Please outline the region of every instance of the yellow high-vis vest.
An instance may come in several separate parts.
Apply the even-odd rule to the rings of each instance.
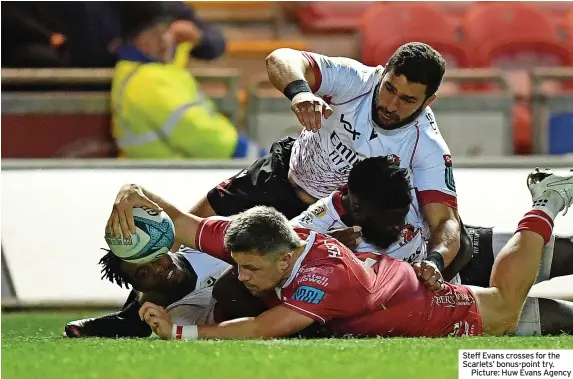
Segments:
[[[227,118],[218,112],[213,102],[204,96],[196,80],[186,68],[191,44],[180,44],[174,60],[168,64],[158,63],[144,63],[125,60],[120,60],[115,67],[111,94],[112,122],[112,134],[120,150],[120,156],[124,158],[163,159],[195,158],[214,159],[231,158],[235,150],[238,140],[237,130]]]

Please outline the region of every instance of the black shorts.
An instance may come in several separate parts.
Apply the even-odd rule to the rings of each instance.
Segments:
[[[493,237],[493,228],[489,227],[481,227],[465,225],[469,233],[472,243],[473,253],[470,262],[459,272],[462,284],[484,287],[489,287],[489,283],[494,259],[494,254],[492,245]]]
[[[228,216],[236,214],[258,205],[263,205],[273,207],[290,219],[295,217],[307,209],[308,205],[299,199],[293,186],[288,180],[289,162],[293,144],[296,139],[289,137],[276,141],[271,147],[270,153],[254,162],[250,167],[242,170],[234,176],[228,179],[209,191],[207,195],[208,202],[218,216]]]

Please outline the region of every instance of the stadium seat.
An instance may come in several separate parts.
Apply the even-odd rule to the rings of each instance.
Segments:
[[[360,21],[363,14],[372,4],[372,2],[358,2],[311,2],[298,10],[298,22],[299,26],[303,31],[312,33],[353,32],[357,31],[360,25]]]
[[[565,17],[564,26],[565,42],[570,45],[568,46],[573,46],[573,9],[571,9],[567,14]]]
[[[297,40],[290,41],[286,40],[258,40],[254,41],[228,41],[226,55],[233,57],[259,56],[264,58],[273,51],[279,48],[290,48],[298,50],[309,50],[310,48],[306,42]]]
[[[479,67],[519,68],[526,69],[539,66],[549,66],[570,65],[573,61],[569,51],[559,40],[557,31],[549,15],[536,7],[515,3],[479,4],[469,10],[462,21],[462,27],[466,41],[471,48],[474,66]]]
[[[516,3],[481,3],[470,9],[462,20],[462,31],[472,52],[472,64],[477,67],[492,67],[506,69],[516,98],[521,103],[514,106],[514,133],[516,153],[526,153],[530,151],[532,144],[531,110],[527,104],[531,95],[531,84],[528,72],[535,67],[551,67],[569,65],[573,62],[572,54],[560,40],[555,24],[548,13],[538,7]],[[484,85],[465,86],[464,90],[490,90],[492,86]],[[545,87],[553,87],[559,89],[560,85],[555,83],[546,83]]]
[[[573,113],[560,113],[551,116],[549,120],[548,129],[549,138],[548,145],[549,154],[569,154],[573,153],[573,139],[572,135],[573,131]]]
[[[273,2],[267,1],[188,1],[187,4],[191,7],[207,22],[270,22],[274,20],[276,16]]]
[[[519,102],[512,108],[513,118],[513,125],[514,147],[515,154],[522,155],[527,155],[532,153],[532,115],[530,106],[525,102]]]
[[[407,42],[418,41],[430,44],[443,54],[450,67],[467,67],[469,61],[465,49],[456,38],[456,28],[447,15],[435,7],[414,3],[394,3],[388,4],[376,5],[367,10],[361,21],[362,45],[362,59],[365,64],[371,65],[384,64],[397,47]]]

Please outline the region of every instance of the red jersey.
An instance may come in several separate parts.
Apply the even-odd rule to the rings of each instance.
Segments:
[[[291,274],[282,287],[276,289],[278,303],[321,323],[326,324],[333,336],[424,336],[428,337],[478,335],[482,333],[481,320],[473,293],[466,287],[445,283],[441,291],[433,293],[419,281],[409,263],[384,255],[371,267],[367,267],[347,248],[336,240],[304,228],[294,228],[300,238],[306,241],[306,247],[295,263]],[[198,227],[195,243],[198,249],[232,264],[231,253],[224,247],[223,238],[230,220],[220,217],[204,219]]]

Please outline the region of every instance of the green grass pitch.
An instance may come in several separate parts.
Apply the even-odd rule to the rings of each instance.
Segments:
[[[314,340],[247,341],[200,341],[186,342],[162,341],[156,338],[135,340],[67,339],[60,337],[66,321],[95,315],[93,311],[88,313],[6,313],[2,315],[2,377],[6,379],[45,379],[90,378],[121,379],[200,378],[205,379],[228,378],[313,378],[457,378],[457,361],[458,349],[504,348],[527,349],[554,349],[573,348],[573,337],[533,337],[416,339]]]

